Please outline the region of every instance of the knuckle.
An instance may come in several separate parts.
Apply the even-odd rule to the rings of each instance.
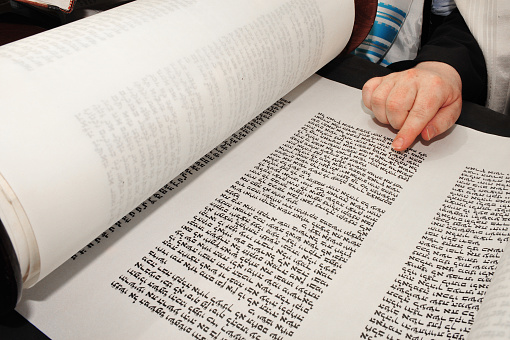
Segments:
[[[389,122],[385,113],[381,112],[378,110],[374,110],[373,112],[375,117],[380,123],[385,124],[389,124]]]
[[[393,112],[395,113],[400,112],[403,110],[403,106],[402,102],[398,99],[388,99],[386,105],[387,109],[389,112]]]
[[[429,119],[436,115],[440,109],[444,101],[442,101],[440,97],[436,95],[431,94],[425,98],[422,97],[417,104],[412,107],[413,114],[416,118],[425,119]]]
[[[412,113],[414,117],[415,118],[421,121],[427,120],[430,118],[428,112],[428,110],[424,107],[419,107],[417,108],[413,108]]]
[[[417,69],[413,68],[408,70],[407,70],[403,73],[405,77],[409,79],[413,79],[419,76],[420,71]]]
[[[374,92],[372,95],[372,104],[378,107],[381,107],[386,105],[386,95],[383,94],[379,92]]]
[[[403,127],[405,120],[406,117],[402,116],[404,115],[392,115],[389,121],[390,124],[394,129],[399,130]]]
[[[372,92],[376,89],[381,82],[381,79],[383,79],[379,77],[375,77],[368,80],[363,86],[362,91],[371,93]]]
[[[431,74],[430,79],[427,80],[432,87],[438,88],[442,88],[446,86],[444,79],[438,75],[432,75]]]
[[[362,87],[365,88],[369,88],[373,86],[377,83],[379,78],[377,77],[373,77],[375,78],[372,78],[365,82],[364,86]]]

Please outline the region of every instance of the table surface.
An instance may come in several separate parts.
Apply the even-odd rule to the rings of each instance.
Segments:
[[[390,72],[388,69],[354,56],[343,56],[335,59],[318,72],[323,77],[346,84],[353,87],[360,89],[367,80],[373,77],[386,75]],[[457,122],[458,124],[484,132],[503,136],[510,137],[510,117],[469,102],[464,102],[461,116]],[[0,316],[0,336],[2,340],[21,339],[28,340],[35,339],[33,340],[49,339],[44,334],[31,324],[23,317],[15,311],[13,311],[7,315]]]

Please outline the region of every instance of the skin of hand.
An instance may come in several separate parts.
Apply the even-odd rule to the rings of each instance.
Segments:
[[[392,148],[397,151],[402,151],[408,148],[420,134],[424,140],[428,141],[451,128],[460,115],[462,106],[462,83],[459,73],[451,66],[441,62],[422,62],[412,69],[400,72],[392,73],[386,76],[373,78],[366,82],[362,90],[362,96],[365,106],[372,111],[379,122],[391,125],[394,129],[399,130],[392,144]]]

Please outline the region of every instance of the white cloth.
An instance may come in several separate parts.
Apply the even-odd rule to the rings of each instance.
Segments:
[[[488,74],[488,84],[487,107],[499,112],[510,114],[510,15],[510,0],[456,0],[457,5],[467,24],[480,46],[483,52],[487,66]]]

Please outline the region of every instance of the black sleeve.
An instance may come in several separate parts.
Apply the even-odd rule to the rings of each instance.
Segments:
[[[401,71],[411,68],[424,61],[437,61],[446,63],[455,68],[460,75],[463,89],[462,93],[464,98],[470,101],[481,105],[485,105],[487,90],[487,73],[485,61],[481,50],[474,37],[469,30],[459,11],[455,10],[448,16],[443,19],[432,32],[430,38],[425,40],[415,60],[397,62],[388,66],[392,71]]]

